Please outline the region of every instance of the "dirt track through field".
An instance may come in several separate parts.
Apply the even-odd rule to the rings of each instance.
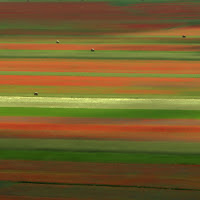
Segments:
[[[105,108],[128,109],[155,109],[188,110],[200,110],[200,99],[143,99],[109,98],[73,98],[39,97],[14,97],[2,96],[0,99],[0,107],[33,107],[56,108]]]

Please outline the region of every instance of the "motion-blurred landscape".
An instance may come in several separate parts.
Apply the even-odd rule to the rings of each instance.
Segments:
[[[0,199],[5,200],[147,200],[167,200],[175,199],[188,200],[200,198],[200,13],[200,0],[57,0],[0,0]]]

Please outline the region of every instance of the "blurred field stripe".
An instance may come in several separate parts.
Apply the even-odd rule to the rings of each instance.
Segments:
[[[164,74],[154,73],[156,74],[149,73],[145,74],[141,73],[103,73],[83,72],[45,72],[27,71],[0,71],[0,75],[17,75],[36,76],[76,76],[97,77],[155,77],[174,78],[200,78],[200,74]]]
[[[130,153],[140,152],[149,153],[169,153],[180,154],[178,153],[185,154],[200,154],[200,147],[199,143],[195,142],[171,142],[161,141],[157,142],[153,141],[124,141],[108,141],[102,140],[104,141],[90,140],[78,140],[48,139],[18,139],[10,138],[8,139],[0,138],[0,149],[3,150],[5,149],[10,150],[14,149],[17,150],[47,150],[51,151],[53,150],[58,151],[81,152],[116,152],[121,153],[125,152]]]
[[[67,198],[63,198],[55,197],[57,198],[47,197],[43,197],[37,196],[39,197],[27,196],[22,195],[24,196],[19,195],[21,196],[15,195],[17,196],[13,195],[9,195],[9,194],[7,195],[0,195],[0,198],[4,200],[88,200],[85,198],[86,199],[80,198],[81,199],[75,198],[69,198],[65,197]]]
[[[189,164],[200,165],[199,154],[193,154],[183,153],[179,154],[171,153],[170,154],[164,153],[137,153],[139,152],[131,153],[121,153],[99,152],[75,152],[48,150],[44,151],[38,150],[0,150],[0,160],[18,160],[53,161],[59,161],[82,162],[86,162],[109,163],[123,163],[152,164]]]
[[[132,188],[97,186],[90,186],[76,185],[72,186],[56,185],[47,185],[41,184],[21,183],[2,191],[1,192],[0,198],[7,200],[93,200],[91,199],[100,200],[107,200],[109,197],[109,200],[131,200],[129,199],[136,200],[140,200],[143,198],[148,196],[148,199],[154,199],[159,195],[164,197],[161,199],[166,200],[176,198],[176,199],[187,200],[191,198],[194,199],[200,196],[200,191],[194,191],[178,190],[168,189],[164,190],[164,189],[159,190],[154,188]]]
[[[96,50],[103,50],[116,51],[114,50],[127,51],[197,51],[200,49],[200,45],[173,45],[147,45],[149,44],[143,45],[123,44],[122,45],[118,44],[94,44],[92,47]],[[46,44],[23,44],[13,43],[12,44],[6,43],[0,43],[0,49],[11,50],[89,50],[91,49],[91,44],[50,44],[52,43]]]
[[[176,51],[173,52],[169,51],[118,51],[120,50],[112,51],[105,51],[101,50],[94,52],[82,50],[28,50],[0,50],[0,58],[46,58],[53,59],[51,58],[73,59],[107,59],[112,60],[110,59],[122,60],[126,59],[135,60],[141,59],[142,60],[186,60],[191,61],[189,60],[199,61],[200,59],[199,54],[200,54],[198,50],[196,52],[184,51],[186,52]]]
[[[59,117],[86,117],[109,118],[124,118],[147,119],[200,119],[200,111],[198,110],[183,110],[155,109],[102,109],[98,109],[92,108],[94,109],[82,108],[43,108],[21,107],[0,107],[0,116],[37,116],[46,117],[50,116]]]
[[[178,112],[190,114],[194,113],[194,117],[196,112],[200,112],[200,99],[150,99],[112,98],[69,98],[47,97],[23,97],[17,96],[13,97],[7,96],[3,97],[3,95],[0,99],[0,116],[7,115],[18,116],[16,111],[22,111],[18,113],[20,117],[23,110],[25,115],[30,114],[30,116],[34,115],[38,113],[40,117],[39,111],[43,111],[40,116],[45,116],[49,114],[54,116],[54,108],[56,112],[55,116],[60,113],[61,116],[70,116],[70,112],[73,117],[74,113],[76,117],[80,114],[77,113],[85,113],[84,117],[91,116],[95,117],[95,113],[99,114],[102,112],[94,109],[106,109],[102,111],[105,114],[104,117],[112,117],[112,111],[118,113],[119,117],[126,117],[127,113],[132,114],[133,119],[136,115],[133,113],[137,113],[139,118],[143,113],[147,114],[147,118],[154,114],[154,111],[147,111],[150,110],[154,110],[156,114],[160,111],[156,111],[157,110],[163,110],[164,115],[163,116],[165,119],[166,113],[174,119]],[[33,106],[34,107],[38,107],[38,110],[34,110]],[[168,110],[177,110],[176,114],[175,111],[166,111]],[[129,109],[129,111],[123,110],[120,109]],[[80,108],[88,108],[89,110],[85,109],[85,110]],[[58,108],[67,108],[63,110]],[[51,110],[45,109],[46,108],[51,108]],[[194,112],[188,110],[196,110]],[[130,109],[137,109],[134,111]],[[20,106],[22,108],[16,108]],[[187,118],[190,118],[189,114]],[[139,109],[142,111],[137,111]],[[180,118],[185,116],[180,116]],[[128,116],[131,117],[131,115]]]

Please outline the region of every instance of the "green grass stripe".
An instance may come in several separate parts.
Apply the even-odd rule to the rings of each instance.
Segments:
[[[168,51],[117,51],[119,50],[111,51],[107,51],[101,50],[93,52],[85,50],[32,50],[0,50],[0,58],[52,58],[73,59],[128,59],[155,60],[200,60],[200,53],[198,52],[186,52],[176,51],[172,52]]]
[[[163,164],[200,164],[200,160],[199,155],[181,154],[165,154],[157,153],[159,154],[151,153],[105,153],[101,152],[97,153],[79,152],[73,152],[51,151],[37,151],[17,150],[0,150],[0,159],[7,160],[37,160],[50,161],[48,160],[55,161],[63,161],[82,162],[86,162],[109,163],[139,163],[144,164],[148,163]]]
[[[200,110],[164,110],[160,109],[160,110],[153,109],[149,110],[139,109],[99,109],[77,108],[44,108],[16,107],[0,107],[0,116],[41,116],[46,117],[50,116],[61,117],[89,117],[110,118],[133,118],[144,119],[142,118],[148,119],[146,118],[153,119],[200,119]]]
[[[44,35],[46,36],[40,35],[1,35],[0,42],[0,43],[4,44],[5,43],[20,43],[25,44],[23,43],[36,44],[55,44],[56,39],[59,39],[62,44],[88,44],[94,45],[97,44],[139,44],[143,45],[152,44],[165,44],[169,45],[169,44],[173,45],[177,44],[192,45],[199,45],[200,43],[200,38],[197,38],[197,36],[193,36],[190,38],[184,39],[180,36],[150,36],[142,35],[142,33],[140,33],[140,35],[108,35],[98,35],[94,37],[92,36],[82,35],[81,37],[76,35],[72,36],[66,36],[56,35],[52,36]]]
[[[116,152],[123,153],[121,152],[132,153],[136,152],[151,153],[174,153],[176,154],[181,153],[196,154],[200,154],[200,143],[188,142],[152,142],[136,141],[138,142],[132,141],[110,141],[88,140],[74,140],[52,139],[26,139],[0,138],[0,149],[5,149],[9,150],[13,149],[18,150],[52,150],[59,151],[82,152]]]
[[[18,75],[37,76],[74,76],[99,77],[154,77],[163,78],[161,77],[168,78],[200,78],[200,74],[153,74],[149,73],[145,74],[141,73],[100,73],[82,72],[46,72],[28,71],[0,71],[0,75]]]

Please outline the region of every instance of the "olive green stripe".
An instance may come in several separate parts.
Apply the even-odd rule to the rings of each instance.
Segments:
[[[141,59],[142,60],[195,60],[200,60],[200,54],[197,50],[197,52],[193,52],[187,51],[189,52],[173,51],[175,52],[167,51],[117,51],[119,50],[111,51],[105,51],[101,50],[93,52],[90,52],[90,50],[57,50],[0,50],[0,58],[49,58],[76,59],[119,59],[124,60],[128,59],[135,60]]]
[[[163,74],[139,73],[99,73],[81,72],[47,72],[29,71],[0,71],[0,75],[18,75],[37,76],[77,76],[96,77],[146,77],[171,78],[200,78],[200,74]]]
[[[60,151],[83,152],[117,152],[121,153],[125,152],[130,153],[138,152],[149,153],[173,153],[177,154],[181,153],[196,154],[200,154],[200,143],[188,142],[152,142],[136,141],[138,142],[132,141],[110,141],[88,140],[75,140],[53,139],[26,139],[0,138],[0,149],[5,149],[12,150],[10,149],[21,150],[51,150]]]

